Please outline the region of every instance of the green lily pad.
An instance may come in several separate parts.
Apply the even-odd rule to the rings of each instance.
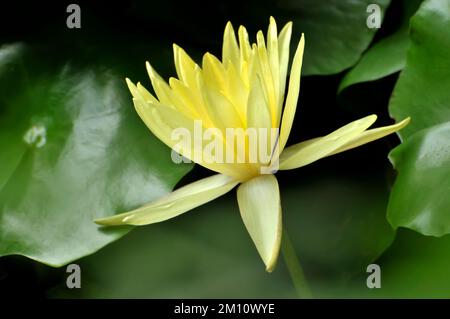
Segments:
[[[448,198],[449,189],[448,178],[450,174],[449,134],[448,123],[450,119],[450,79],[448,75],[450,67],[450,0],[426,0],[411,21],[411,46],[409,50],[406,65],[394,90],[390,105],[390,112],[398,120],[411,116],[411,123],[398,134],[405,140],[405,144],[394,150],[391,157],[399,173],[391,195],[388,213],[389,221],[396,227],[409,227],[427,235],[441,236],[450,232],[450,220],[448,216],[450,202]]]
[[[15,45],[2,47],[0,51],[0,87],[10,87],[11,78],[7,74],[15,74],[20,80],[15,90],[2,92],[0,102],[0,146],[2,150],[2,164],[0,168],[0,256],[14,254],[22,255],[52,266],[60,266],[96,251],[127,233],[130,227],[103,229],[93,223],[93,219],[130,209],[149,201],[171,190],[177,181],[190,169],[191,165],[176,165],[171,161],[170,150],[151,134],[136,114],[122,74],[116,71],[115,64],[94,66],[81,63],[71,56],[74,62],[64,61],[64,57],[47,58],[48,50],[42,51]]]
[[[450,198],[450,121],[421,131],[415,134],[404,143],[395,149],[389,156],[399,173],[391,193],[388,209],[388,219],[394,227],[406,227],[416,230],[425,235],[441,236],[450,233],[450,220],[449,216]]]
[[[365,24],[370,13],[366,11],[369,5],[376,4],[380,7],[382,16],[391,1],[387,0],[374,1],[368,0],[357,1],[347,0],[316,1],[308,0],[297,1],[289,0],[283,0],[278,3],[281,15],[294,23],[294,42],[298,41],[301,32],[305,33],[306,41],[304,61],[302,75],[325,75],[338,73],[352,66],[360,59],[361,55],[368,47],[378,29],[371,29]]]
[[[439,238],[424,236],[412,231],[406,230],[400,230],[394,243],[378,262],[381,268],[382,289],[365,290],[369,293],[366,297],[391,298],[448,298],[449,294],[450,279],[448,275],[448,270],[450,267],[450,257],[447,253],[450,248],[450,236],[446,236]]]
[[[338,91],[340,92],[350,86],[358,83],[377,80],[400,71],[404,68],[406,61],[406,54],[410,43],[409,38],[409,20],[417,9],[422,0],[403,0],[404,14],[403,20],[399,29],[389,36],[380,40],[367,50],[355,66],[345,75],[340,84]]]
[[[450,0],[428,0],[423,2],[420,8],[411,20],[411,45],[408,51],[406,66],[401,74],[396,86],[389,106],[390,112],[396,120],[400,120],[408,116],[412,118],[411,123],[399,133],[401,137],[406,139],[419,130],[438,124],[450,121],[450,78],[447,73],[450,68],[450,22]]]
[[[448,274],[448,270],[450,266],[450,256],[446,253],[450,248],[450,236],[448,235],[439,238],[422,235],[414,231],[406,229],[400,229],[397,233],[396,239],[386,252],[374,263],[380,265],[381,275],[381,288],[377,289],[369,289],[366,285],[367,278],[370,274],[364,271],[358,276],[356,276],[343,290],[333,291],[328,287],[327,297],[337,295],[346,298],[448,298],[450,282]]]

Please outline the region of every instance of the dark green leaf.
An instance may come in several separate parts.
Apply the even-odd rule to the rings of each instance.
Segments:
[[[415,134],[404,143],[395,149],[390,155],[394,165],[399,172],[391,194],[388,209],[388,219],[394,227],[407,227],[418,231],[426,235],[440,236],[450,233],[450,220],[449,216],[450,198],[450,122],[434,126]]]
[[[364,0],[360,1],[346,0],[317,1],[309,0],[298,1],[292,0],[283,0],[278,4],[284,17],[294,22],[294,43],[297,43],[301,32],[305,33],[306,44],[303,71],[303,75],[321,75],[338,73],[354,65],[369,45],[377,29],[369,29],[366,23],[368,16],[367,7],[371,4],[379,4],[382,15],[391,1],[383,0],[378,1]]]
[[[409,19],[417,9],[422,0],[404,0],[404,16],[403,21],[399,29],[394,33],[378,42],[365,52],[361,59],[345,76],[342,80],[339,87],[339,92],[348,87],[354,84],[369,81],[377,80],[399,71],[404,68],[406,61],[406,53],[409,46]]]
[[[404,229],[400,229],[397,234],[395,241],[376,263],[380,266],[381,273],[381,288],[377,289],[369,289],[366,284],[367,277],[371,274],[364,271],[347,285],[344,290],[329,292],[328,297],[337,295],[346,298],[448,298],[449,294],[450,278],[447,271],[450,267],[450,256],[446,253],[450,248],[450,235],[439,238],[424,236],[410,230]],[[327,287],[330,291],[334,287]]]
[[[400,120],[408,116],[412,118],[411,123],[399,133],[402,138],[407,138],[419,130],[450,120],[450,77],[448,76],[450,68],[450,26],[450,0],[427,0],[421,6],[417,13],[411,20],[411,45],[408,51],[406,66],[399,79],[394,91],[389,110],[396,120]]]
[[[68,62],[58,63],[64,58],[46,59],[34,51],[25,61],[16,49],[17,59],[21,61],[24,85],[13,92],[7,92],[7,99],[2,96],[0,107],[0,146],[3,154],[0,172],[0,255],[19,254],[53,266],[59,266],[94,252],[125,234],[130,227],[103,229],[93,223],[93,219],[130,209],[149,201],[169,191],[189,169],[191,165],[175,165],[170,158],[170,150],[155,138],[140,120],[133,108],[130,95],[123,80],[125,74],[118,74],[114,65],[85,66]],[[12,80],[2,71],[4,55],[0,54],[0,78],[1,86]]]
[[[440,236],[450,232],[450,221],[448,217],[449,197],[449,189],[448,178],[450,174],[449,134],[450,108],[450,79],[448,75],[450,70],[450,4],[450,0],[427,0],[421,6],[417,13],[411,20],[411,46],[408,52],[407,62],[394,91],[390,106],[391,113],[398,121],[410,115],[411,123],[398,134],[407,142],[392,153],[392,158],[399,171],[398,179],[392,191],[388,214],[391,223],[396,227],[409,227],[428,235]]]

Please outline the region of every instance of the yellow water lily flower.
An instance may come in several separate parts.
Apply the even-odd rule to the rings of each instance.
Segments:
[[[204,54],[201,67],[194,62],[182,48],[173,46],[175,64],[178,78],[170,78],[167,84],[147,62],[147,68],[156,97],[149,92],[139,83],[135,85],[127,79],[137,113],[148,127],[159,139],[185,157],[207,168],[219,173],[180,188],[160,199],[129,212],[96,220],[100,225],[145,225],[170,219],[216,198],[230,191],[239,184],[237,198],[242,219],[268,271],[273,270],[279,253],[282,229],[280,193],[277,180],[273,174],[262,173],[261,167],[269,167],[276,162],[281,170],[299,168],[325,157],[345,151],[380,138],[399,130],[408,124],[409,118],[393,125],[367,130],[376,121],[376,115],[371,115],[353,122],[325,136],[312,139],[285,148],[293,123],[300,87],[300,79],[304,46],[304,35],[300,39],[293,58],[286,97],[285,91],[289,59],[289,50],[292,28],[292,22],[287,23],[279,34],[274,18],[270,18],[266,40],[261,30],[257,33],[256,43],[250,44],[247,30],[241,25],[236,36],[231,23],[227,24],[224,32],[222,60],[209,53]],[[214,162],[197,155],[206,151],[194,143],[189,143],[181,147],[177,146],[172,134],[177,128],[185,128],[193,133],[195,120],[201,120],[202,127],[217,129],[217,137],[228,128],[253,128],[280,129],[276,139],[267,136],[267,144],[272,152],[269,162],[249,162],[248,144],[244,144],[245,162]],[[231,145],[232,152],[242,151],[242,146]],[[230,149],[229,141],[223,139],[224,147]]]

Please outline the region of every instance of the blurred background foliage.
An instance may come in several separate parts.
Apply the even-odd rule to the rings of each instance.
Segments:
[[[197,166],[172,164],[169,150],[145,128],[135,113],[123,78],[149,84],[143,63],[147,60],[165,77],[173,76],[172,42],[184,47],[198,62],[206,50],[220,57],[223,27],[228,20],[247,26],[251,35],[267,27],[269,15],[275,16],[280,27],[287,21],[294,21],[293,43],[305,32],[306,46],[300,99],[290,143],[325,134],[348,122],[373,112],[379,115],[378,127],[411,115],[412,124],[398,136],[392,136],[318,162],[298,170],[279,173],[284,221],[315,297],[449,297],[450,234],[450,76],[450,0],[335,0],[325,1],[297,0],[168,2],[133,1],[118,3],[80,1],[82,29],[66,28],[66,3],[4,4],[0,13],[0,256],[0,293],[9,295],[84,298],[183,297],[292,298],[296,295],[282,258],[273,274],[266,273],[241,220],[233,193],[169,221],[144,227],[99,229],[91,219],[131,209],[184,184],[211,173]],[[82,289],[66,289],[65,264],[75,261],[82,268]],[[366,286],[366,265],[375,262],[382,268],[382,289],[369,290]],[[384,22],[379,30],[366,27],[368,4],[379,4]],[[23,135],[32,127],[46,128],[46,145],[24,144]]]

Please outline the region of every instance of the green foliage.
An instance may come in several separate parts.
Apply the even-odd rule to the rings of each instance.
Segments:
[[[73,260],[92,253],[122,236],[128,231],[128,227],[103,229],[93,223],[93,219],[136,207],[171,190],[180,177],[188,171],[189,166],[177,165],[170,160],[170,150],[149,133],[136,114],[121,74],[117,74],[113,67],[103,66],[81,66],[66,62],[45,61],[39,53],[21,45],[3,46],[0,52],[2,73],[1,82],[8,87],[10,80],[17,84],[17,88],[1,97],[0,144],[3,153],[0,177],[0,255],[19,254],[53,266],[61,266]],[[37,70],[33,67],[33,63],[39,63]]]
[[[409,38],[409,21],[412,15],[414,14],[422,0],[403,0],[403,16],[399,27],[395,32],[377,42],[366,51],[358,62],[345,76],[342,80],[339,87],[339,92],[352,85],[363,82],[377,80],[400,71],[404,68],[406,61],[406,53],[410,43]]]
[[[441,236],[450,232],[449,203],[450,149],[450,131],[448,127],[450,119],[450,79],[448,75],[450,70],[450,0],[429,0],[424,2],[411,21],[411,42],[405,68],[397,82],[389,108],[392,115],[398,120],[409,115],[412,119],[411,124],[399,133],[406,144],[401,146],[391,154],[395,166],[400,172],[392,192],[388,213],[389,219],[393,226],[409,227],[427,235]]]
[[[306,41],[303,75],[325,75],[338,73],[354,65],[369,45],[377,29],[371,29],[366,26],[366,21],[368,16],[367,7],[375,2],[368,0],[357,1],[347,0],[320,1],[308,0],[301,1],[285,0],[278,3],[282,15],[288,20],[292,20],[295,27],[294,41],[298,41],[300,33],[305,33]],[[382,11],[389,5],[390,0],[376,1]]]
[[[412,122],[399,133],[402,143],[392,136],[366,146],[322,160],[295,172],[279,172],[283,219],[315,297],[448,297],[450,204],[450,0],[402,1],[403,5],[386,0],[377,1],[385,18],[379,35],[366,26],[367,6],[374,1],[336,0],[319,2],[310,0],[254,1],[238,4],[204,2],[201,10],[189,3],[134,1],[128,6],[101,8],[94,5],[82,5],[82,30],[68,30],[60,16],[48,20],[41,28],[11,31],[6,37],[0,36],[0,254],[0,273],[9,261],[14,265],[31,264],[31,270],[45,295],[52,297],[120,298],[143,297],[295,297],[295,291],[281,257],[274,273],[267,274],[240,218],[234,193],[164,223],[140,227],[101,228],[91,221],[95,218],[129,210],[163,195],[173,188],[206,175],[200,170],[194,170],[180,181],[193,165],[176,165],[171,161],[170,150],[151,134],[136,114],[124,81],[125,77],[148,84],[144,63],[147,59],[166,78],[174,75],[171,42],[179,43],[198,63],[206,50],[220,57],[220,43],[226,21],[246,25],[251,34],[267,25],[272,14],[280,25],[293,20],[293,44],[305,33],[306,46],[299,106],[290,140],[294,142],[321,135],[370,111],[376,112],[384,124],[389,124],[389,114],[398,121],[410,116]],[[64,269],[53,269],[75,260],[82,267],[83,284],[82,290],[67,290]],[[366,266],[374,261],[382,267],[382,289],[369,290],[366,286]],[[345,105],[337,104],[335,92],[356,92]],[[365,98],[364,105],[354,108],[356,96]],[[11,276],[0,276],[0,288],[5,280],[14,280],[14,269]],[[16,259],[7,255],[22,255],[34,260]],[[370,97],[375,95],[390,97],[390,101]],[[389,23],[394,26],[390,32],[382,33]],[[398,174],[389,165],[387,154],[389,158]]]

